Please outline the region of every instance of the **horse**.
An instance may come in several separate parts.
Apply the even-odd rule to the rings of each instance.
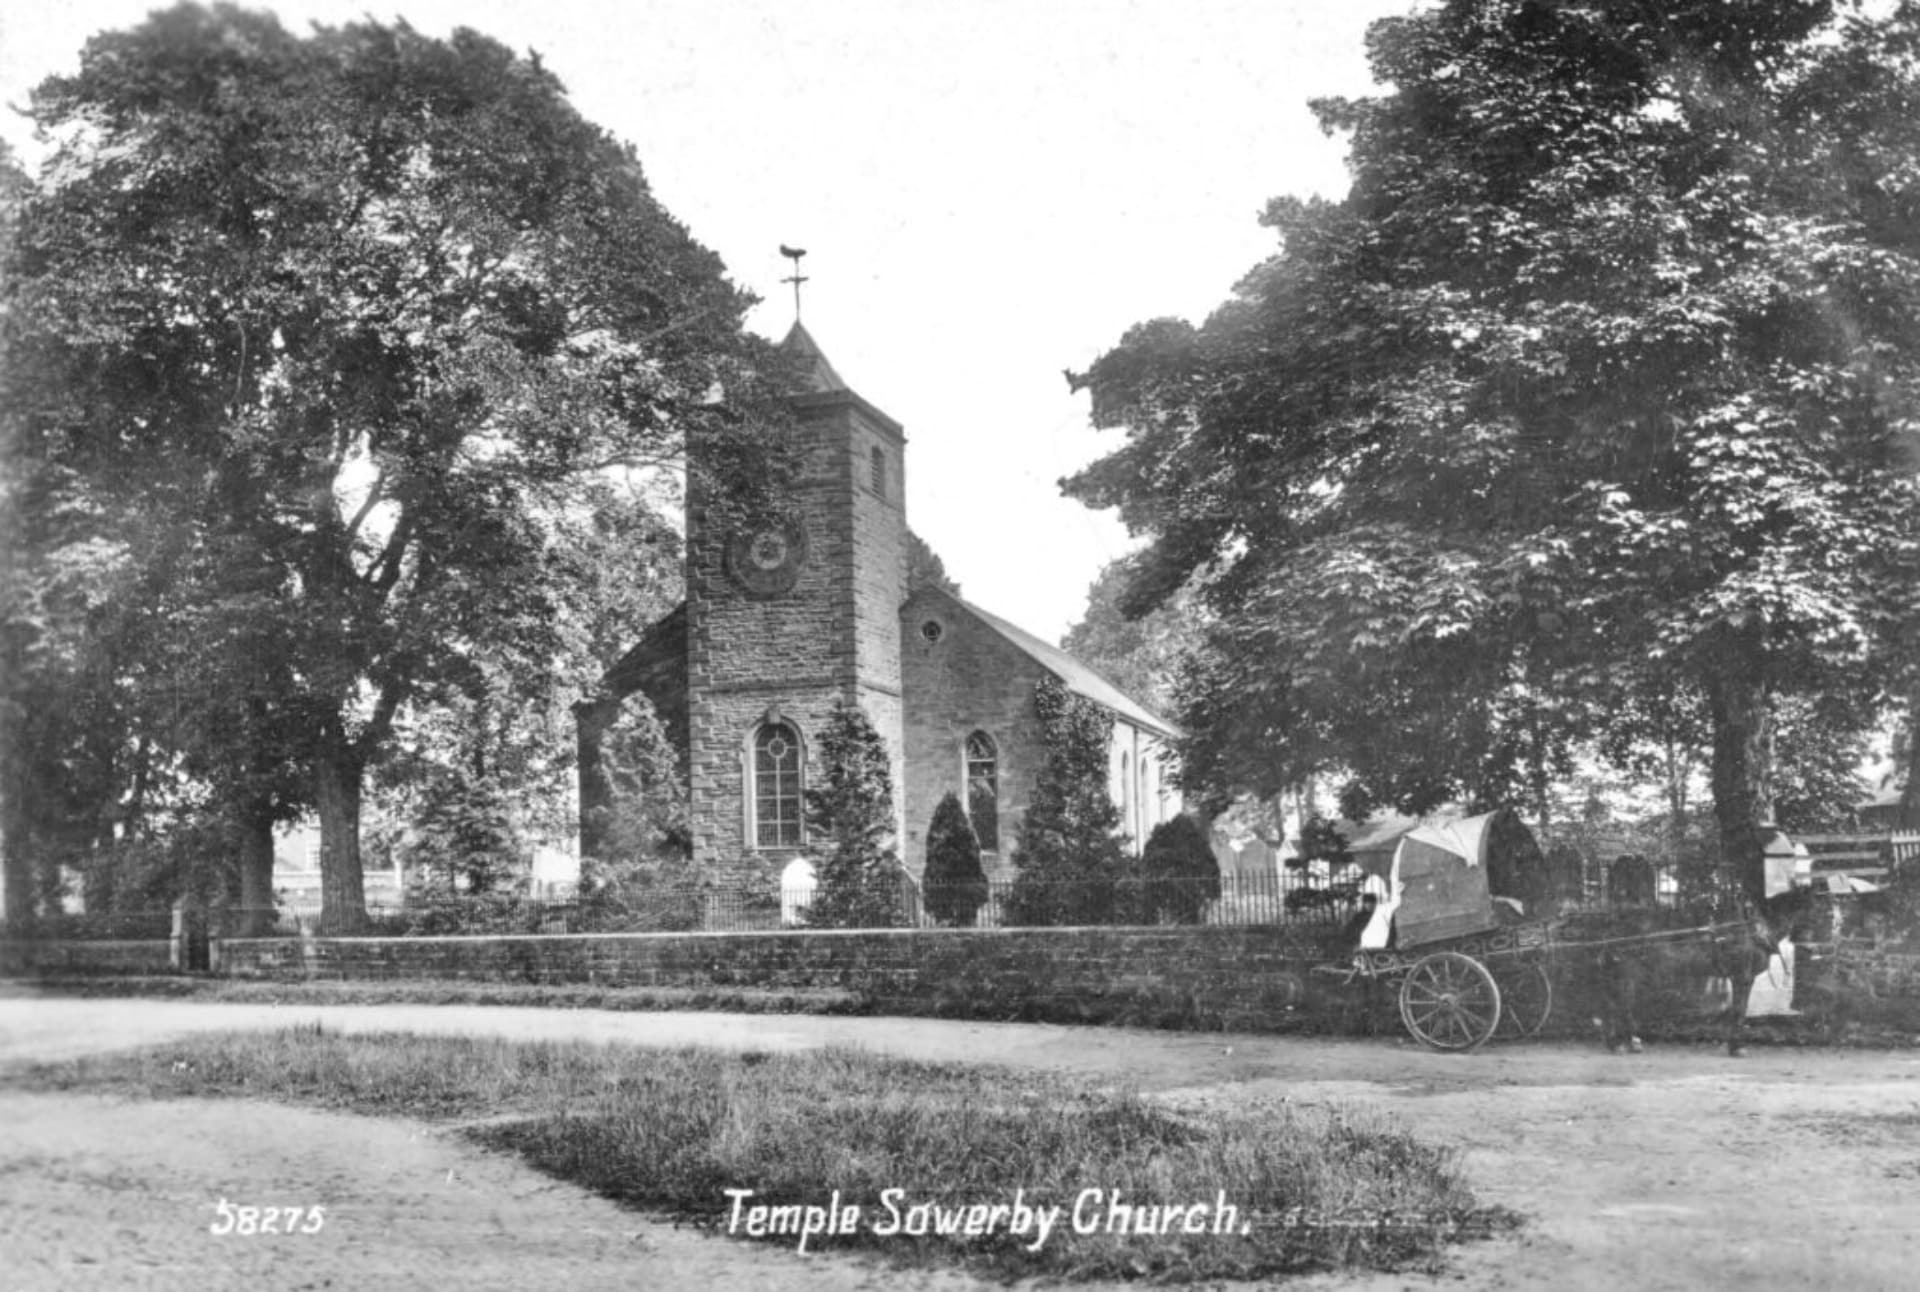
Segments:
[[[1642,1053],[1637,1012],[1643,994],[1650,985],[1662,982],[1726,979],[1731,985],[1731,997],[1721,1014],[1729,1056],[1744,1055],[1744,1034],[1753,983],[1768,968],[1782,938],[1796,931],[1809,906],[1805,892],[1783,894],[1757,908],[1748,902],[1710,904],[1700,912],[1707,929],[1674,929],[1653,910],[1622,913],[1637,916],[1602,950],[1599,960],[1604,986],[1603,1036],[1610,1052]]]

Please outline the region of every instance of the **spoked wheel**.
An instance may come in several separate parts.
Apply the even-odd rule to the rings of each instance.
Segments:
[[[1491,1038],[1501,1018],[1501,992],[1492,975],[1478,960],[1457,952],[1438,952],[1424,957],[1415,964],[1401,984],[1399,999],[1402,1021],[1411,1035],[1431,1048],[1447,1051],[1470,1051]]]
[[[1544,965],[1538,959],[1502,964],[1494,973],[1500,995],[1501,1009],[1495,1036],[1502,1041],[1530,1038],[1539,1031],[1550,1015],[1553,1001],[1551,979]]]

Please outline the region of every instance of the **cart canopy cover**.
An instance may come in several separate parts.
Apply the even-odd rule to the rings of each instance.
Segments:
[[[1391,934],[1397,934],[1397,944],[1403,948],[1487,931],[1498,924],[1488,883],[1487,844],[1497,812],[1471,817],[1427,821],[1406,834],[1394,851],[1389,882],[1390,897],[1378,905],[1360,938],[1362,949],[1386,948]]]

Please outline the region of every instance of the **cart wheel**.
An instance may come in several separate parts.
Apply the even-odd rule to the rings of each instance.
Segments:
[[[1501,1016],[1500,989],[1485,966],[1470,956],[1454,952],[1438,952],[1424,957],[1413,966],[1402,983],[1398,999],[1402,1020],[1411,1036],[1432,1048],[1449,1051],[1469,1051],[1481,1045],[1493,1034]]]
[[[1529,960],[1502,966],[1494,975],[1500,991],[1501,1011],[1495,1034],[1499,1040],[1517,1040],[1531,1037],[1538,1032],[1550,1016],[1553,1000],[1551,980],[1545,966],[1536,960]]]

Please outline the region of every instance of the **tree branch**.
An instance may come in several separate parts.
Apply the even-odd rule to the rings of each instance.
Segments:
[[[346,534],[350,543],[356,536],[371,511],[384,496],[386,474],[383,472],[374,479],[362,504],[348,524]]]
[[[411,540],[415,527],[411,514],[403,512],[380,555],[361,577],[362,583],[382,593],[389,592],[399,579],[403,553]]]

